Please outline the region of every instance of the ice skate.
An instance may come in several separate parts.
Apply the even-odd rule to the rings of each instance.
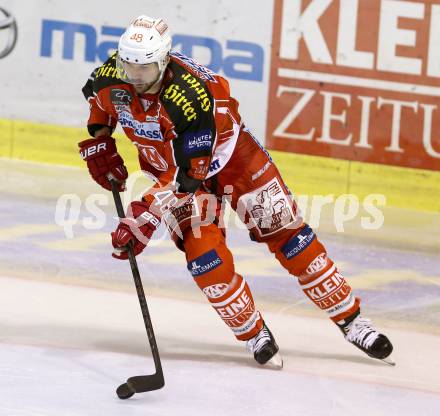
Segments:
[[[339,326],[344,334],[346,340],[364,352],[369,356],[383,361],[390,365],[395,365],[395,362],[389,358],[393,350],[392,344],[388,338],[374,329],[370,320],[359,315],[356,316],[356,317],[347,323]]]
[[[283,361],[281,356],[279,353],[279,348],[271,332],[265,323],[263,327],[260,331],[256,336],[247,341],[246,345],[246,349],[252,353],[253,353],[255,359],[259,364],[276,369],[282,369],[283,365]]]

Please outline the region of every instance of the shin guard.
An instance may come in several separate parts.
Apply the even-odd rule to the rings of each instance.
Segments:
[[[250,339],[260,331],[263,325],[263,320],[258,310],[256,310],[252,294],[248,285],[241,275],[235,274],[232,280],[227,284],[217,284],[206,287],[202,289],[214,309],[224,322],[230,327],[237,339],[242,340]]]
[[[248,340],[257,334],[263,327],[263,320],[255,305],[249,286],[242,276],[235,272],[232,254],[226,246],[224,237],[215,225],[202,228],[201,238],[195,238],[192,233],[185,233],[184,247],[188,261],[187,267],[199,287],[203,292],[212,306],[223,321],[230,327],[237,339],[242,340]]]
[[[360,299],[354,296],[351,288],[345,279],[338,271],[332,260],[328,257],[325,247],[320,243],[311,227],[306,224],[298,230],[294,230],[294,235],[275,249],[271,248],[282,265],[293,275],[297,276],[301,288],[309,299],[322,310],[326,312],[331,319],[335,322],[340,321],[350,316],[359,310]]]

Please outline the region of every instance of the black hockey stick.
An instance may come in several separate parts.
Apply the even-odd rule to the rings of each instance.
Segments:
[[[127,246],[129,260],[141,310],[153,357],[156,372],[151,375],[136,376],[128,378],[127,382],[119,386],[116,391],[117,394],[120,399],[126,399],[137,393],[152,391],[162,388],[165,383],[160,358],[158,349],[147,304],[139,271],[131,243]],[[116,208],[119,218],[125,218],[125,215],[116,180],[110,179],[114,199]]]

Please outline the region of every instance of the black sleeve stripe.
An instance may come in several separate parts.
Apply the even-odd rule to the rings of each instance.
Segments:
[[[82,89],[82,92],[84,96],[87,101],[91,98],[94,97],[94,80],[95,70],[91,75]]]
[[[94,137],[96,132],[102,128],[105,127],[109,128],[113,134],[113,127],[109,125],[97,124],[91,124],[87,126],[88,131],[91,137]]]
[[[82,90],[84,97],[88,100],[95,95],[97,95],[99,91],[109,86],[115,85],[126,84],[125,82],[121,80],[118,76],[116,65],[116,59],[115,55],[110,56],[107,61],[102,64],[101,66],[96,68],[88,79]]]

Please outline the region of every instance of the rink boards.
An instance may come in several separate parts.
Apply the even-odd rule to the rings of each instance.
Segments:
[[[440,172],[350,161],[275,151],[271,151],[274,160],[292,191],[297,195],[328,195],[355,194],[360,200],[370,194],[380,194],[385,195],[387,205],[412,210],[440,212]],[[16,120],[0,119],[0,157],[82,167],[83,163],[79,156],[77,143],[87,137],[86,129]],[[130,172],[138,170],[137,154],[135,149],[122,133],[117,133],[118,147],[126,162]],[[406,217],[401,217],[401,225],[405,224]]]

